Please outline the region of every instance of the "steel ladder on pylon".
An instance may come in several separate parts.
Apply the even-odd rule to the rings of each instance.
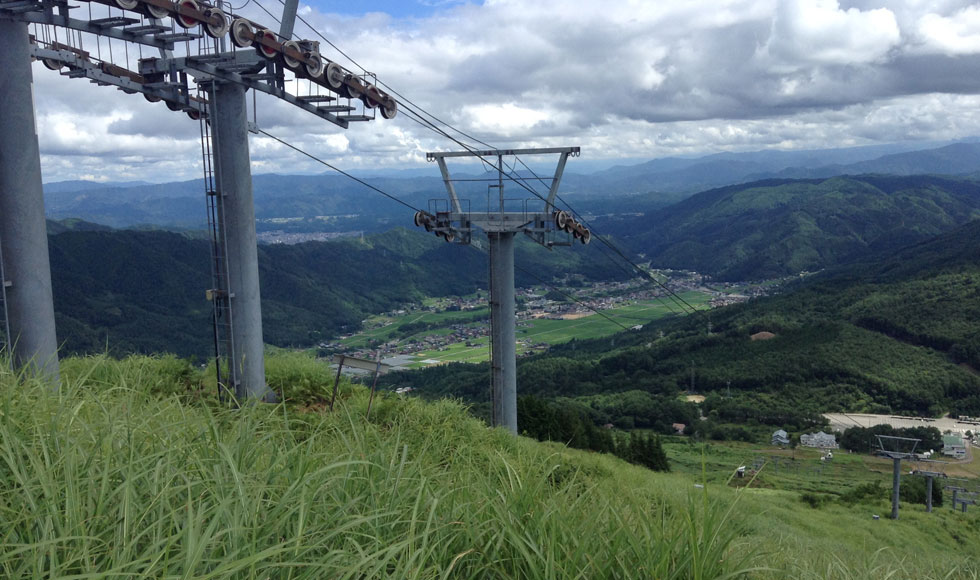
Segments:
[[[231,395],[237,395],[240,387],[240,379],[237,367],[231,360],[234,352],[233,317],[229,279],[226,232],[223,208],[225,194],[219,188],[216,182],[214,168],[214,149],[209,120],[214,109],[209,109],[208,114],[201,115],[200,126],[205,190],[207,202],[208,228],[210,238],[212,283],[205,296],[212,303],[213,319],[215,362],[219,399],[225,400]],[[210,107],[214,107],[213,83],[199,85],[198,96],[206,101]]]

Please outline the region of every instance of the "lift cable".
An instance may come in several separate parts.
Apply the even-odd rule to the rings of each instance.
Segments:
[[[700,310],[694,307],[668,287],[630,259],[603,236],[597,235],[597,239],[611,250],[636,271],[662,288],[681,310],[687,310],[704,317]],[[342,171],[306,152],[260,129],[261,133],[339,172],[383,194],[400,203],[417,211],[419,210],[363,181]],[[473,150],[468,146],[437,127],[421,115],[410,108],[403,108],[410,118],[416,117],[415,121],[429,127],[467,149]],[[515,179],[512,175],[505,174],[509,179],[540,199],[546,202],[546,198],[519,179]],[[475,155],[488,164],[493,165],[481,155]],[[606,255],[612,262],[616,263],[612,258]],[[629,271],[617,264],[625,271]]]
[[[596,234],[596,238],[604,245],[617,254],[623,260],[632,266],[635,270],[640,272],[667,292],[669,296],[677,302],[679,307],[686,307],[692,311],[700,314],[700,310],[694,307],[678,295],[672,290],[626,256],[624,252],[604,236]],[[584,217],[582,213],[575,211],[569,203],[556,193],[556,199],[558,200],[576,215],[585,226],[594,231],[593,227]],[[523,160],[516,156],[515,157],[524,167],[529,172],[539,181],[544,182]]]
[[[257,0],[254,0],[254,4],[264,12],[278,24],[282,24],[281,23],[280,19],[274,15],[267,9]]]
[[[524,274],[531,277],[552,290],[561,294],[566,298],[585,308],[586,308],[601,316],[610,322],[615,324],[624,330],[630,330],[630,328],[622,324],[614,318],[591,306],[574,296],[565,292],[558,288],[550,284],[530,271],[515,265],[515,268]]]
[[[602,235],[596,235],[596,238],[636,271],[662,288],[675,303],[679,307],[706,318],[701,311],[693,306],[660,281],[625,255],[625,253]],[[442,135],[468,150],[473,151],[473,149],[434,125],[415,111],[408,107],[403,107],[407,114],[417,116],[420,121]],[[507,178],[517,184],[530,193],[543,201],[548,200],[533,188],[527,184],[525,179],[519,176],[514,177],[515,172],[504,174]],[[565,200],[556,195],[559,200],[575,214],[581,216],[577,211],[576,213]],[[490,163],[484,157],[474,152],[474,154],[486,163]],[[535,173],[529,168],[528,169],[533,174]],[[538,180],[543,180],[538,176]]]
[[[294,145],[259,128],[258,132],[303,155],[363,185],[416,212],[421,210],[398,198],[335,166]]]

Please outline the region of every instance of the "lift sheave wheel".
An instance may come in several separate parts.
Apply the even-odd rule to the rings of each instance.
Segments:
[[[334,62],[329,62],[326,66],[323,75],[323,79],[326,84],[326,87],[336,93],[340,93],[344,85],[343,81],[345,74],[341,66]]]
[[[258,29],[255,33],[256,40],[257,42],[256,47],[260,55],[268,59],[273,59],[280,53],[275,48],[271,48],[265,45],[263,42],[266,38],[275,40],[275,36],[274,33],[267,29]]]
[[[114,0],[115,5],[120,8],[125,10],[134,11],[138,8],[139,4],[139,0]]]
[[[302,52],[298,43],[292,40],[288,40],[282,44],[282,59],[286,67],[294,71],[300,70],[303,63],[302,62],[288,55],[287,49],[291,49],[301,53]]]
[[[173,16],[176,23],[181,27],[185,29],[191,28],[199,24],[199,21],[191,16],[182,14],[178,11],[176,11]],[[199,6],[196,0],[177,0],[176,8],[181,9],[181,8],[189,10],[199,11]]]
[[[233,21],[231,25],[231,40],[238,48],[248,48],[253,44],[252,35],[254,34],[254,30],[247,20],[240,18]]]
[[[581,244],[585,245],[589,244],[591,239],[591,234],[590,230],[586,229],[582,234],[580,238]]]
[[[345,97],[351,99],[359,99],[363,93],[361,89],[353,83],[357,82],[355,78],[352,74],[346,74],[344,80],[344,82],[340,89],[340,94]]]
[[[309,53],[306,55],[307,59],[307,63],[304,65],[306,73],[310,78],[316,80],[320,78],[324,71],[324,62],[321,56],[316,53]]]
[[[144,2],[142,6],[145,14],[151,18],[162,19],[166,18],[170,16],[170,10],[165,8]]]
[[[360,97],[366,107],[370,109],[375,109],[381,105],[382,95],[378,88],[374,85],[368,84],[363,95]]]
[[[563,210],[559,210],[559,211],[555,213],[555,224],[558,229],[567,231],[567,226],[569,225],[570,217],[567,212]]]
[[[42,60],[43,65],[50,70],[55,71],[59,71],[63,65],[58,61],[51,59],[46,58]]]
[[[209,21],[205,23],[204,28],[207,35],[217,39],[222,37],[229,31],[229,22],[223,11],[217,8],[210,8],[204,13],[208,16]]]
[[[381,111],[382,117],[389,120],[394,118],[397,114],[397,103],[393,98],[388,97],[381,107]]]
[[[417,227],[421,227],[423,224],[423,212],[420,210],[415,213],[414,218],[414,225]]]

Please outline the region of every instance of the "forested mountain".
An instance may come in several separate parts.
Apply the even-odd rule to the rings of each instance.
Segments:
[[[644,253],[655,267],[686,268],[709,274],[720,280],[763,279],[822,269],[889,251],[939,235],[980,215],[980,182],[971,179],[924,176],[901,177],[869,175],[805,180],[769,180],[707,191],[640,218],[604,222],[606,228],[624,232],[624,242],[635,251]]]
[[[867,262],[809,277],[784,294],[710,312],[710,333],[706,314],[650,324],[642,330],[589,341],[577,341],[553,347],[548,353],[519,361],[519,393],[562,400],[597,423],[612,422],[624,427],[651,427],[668,431],[672,422],[681,422],[728,437],[741,437],[746,426],[780,426],[795,430],[820,424],[819,413],[833,411],[934,414],[946,412],[980,415],[980,332],[972,322],[980,318],[980,221],[974,221],[950,233],[900,251],[880,262]],[[411,385],[431,396],[455,395],[480,405],[487,398],[487,367],[457,365],[390,376],[391,385]],[[709,421],[697,421],[693,406],[682,403],[677,396],[690,388],[693,379],[695,392],[708,395],[701,407]]]
[[[184,356],[206,356],[212,347],[210,303],[205,300],[205,289],[211,286],[208,242],[165,231],[73,231],[55,225],[49,240],[59,339],[67,353],[111,352],[118,355],[134,352],[171,352]],[[386,233],[334,242],[258,246],[265,342],[279,346],[309,346],[346,329],[353,330],[368,315],[419,301],[424,297],[466,294],[487,286],[487,255],[476,248],[447,244],[432,235],[397,228]],[[516,248],[517,280],[525,286],[578,271],[590,279],[616,279],[624,272],[598,255],[596,247],[578,245],[569,251],[551,252],[523,240]]]

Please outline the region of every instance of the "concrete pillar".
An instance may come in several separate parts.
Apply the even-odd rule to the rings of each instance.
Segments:
[[[3,271],[10,284],[6,289],[6,304],[14,364],[31,374],[43,377],[55,384],[59,382],[59,367],[49,259],[37,132],[33,99],[33,86],[27,23],[0,20],[0,61],[5,66],[0,78],[0,198],[0,239],[3,245]]]
[[[494,426],[503,426],[516,434],[518,430],[517,421],[516,368],[516,351],[514,283],[514,232],[490,232],[488,236],[490,244],[491,278],[492,366],[492,388]]]
[[[215,87],[211,118],[214,147],[215,185],[220,196],[219,235],[226,244],[227,266],[227,285],[232,313],[232,348],[228,351],[229,363],[234,365],[239,382],[235,387],[236,397],[241,401],[248,399],[272,402],[276,400],[275,394],[265,384],[263,339],[252,180],[250,171],[245,90],[240,84],[218,82]]]

